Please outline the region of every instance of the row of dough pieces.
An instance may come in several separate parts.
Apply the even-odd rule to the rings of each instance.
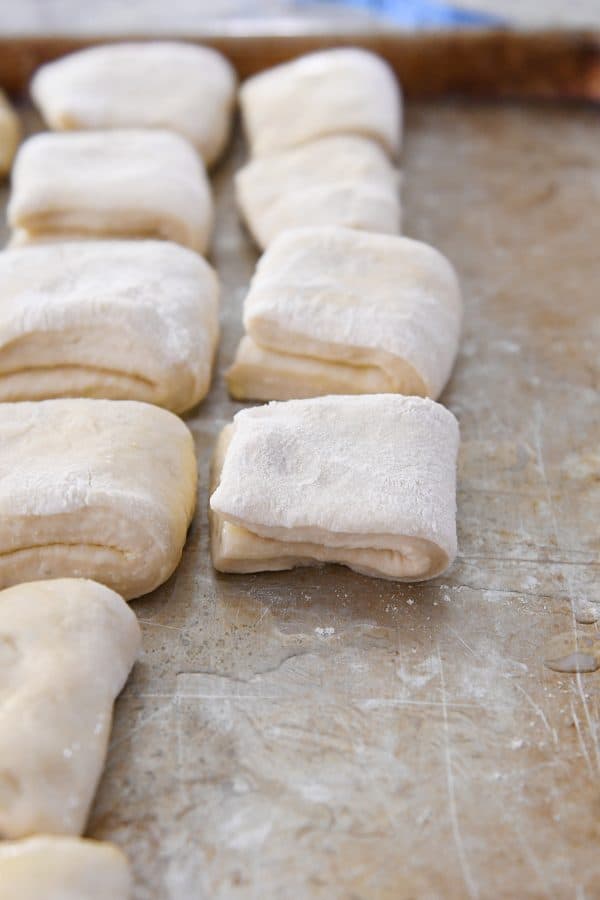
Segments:
[[[50,129],[77,134],[43,134],[27,141],[19,154],[14,175],[17,186],[9,214],[16,242],[28,242],[68,235],[136,235],[168,237],[204,253],[212,230],[212,205],[203,167],[189,150],[192,144],[207,167],[215,163],[229,140],[236,93],[236,76],[230,64],[214,50],[180,43],[160,43],[106,45],[75,53],[39,69],[32,82],[32,96]],[[237,175],[236,186],[240,208],[261,248],[282,230],[307,224],[330,224],[396,234],[400,228],[398,175],[391,161],[399,151],[401,135],[401,98],[393,73],[379,57],[354,47],[313,53],[247,80],[239,93],[242,115],[253,158]],[[0,169],[7,169],[18,140],[18,120],[5,103],[0,105]]]
[[[188,138],[210,163],[223,149],[229,132],[236,80],[228,63],[212,50],[177,43],[95,47],[41,68],[31,90],[47,122],[54,128],[93,128],[101,131],[38,135],[25,142],[15,163],[9,213],[14,243],[60,241],[60,245],[6,253],[0,260],[0,401],[78,395],[145,400],[182,413],[206,396],[218,337],[218,285],[212,269],[183,250],[139,240],[131,244],[91,240],[88,249],[63,243],[65,238],[162,237],[205,253],[212,228],[212,201],[204,169]],[[462,313],[460,290],[450,263],[431,247],[399,236],[400,216],[397,174],[387,154],[398,154],[401,129],[401,95],[391,72],[382,60],[360,49],[339,49],[312,54],[249,79],[240,90],[243,117],[253,156],[236,178],[240,209],[261,246],[270,245],[259,264],[244,306],[245,334],[227,378],[231,395],[238,399],[263,400],[389,391],[438,397],[456,356]],[[138,126],[167,126],[169,131]]]
[[[312,478],[316,481],[314,472],[315,450],[321,450],[321,455],[327,456],[332,448],[334,458],[340,458],[340,452],[336,453],[334,448],[327,446],[327,434],[323,434],[321,418],[325,415],[325,420],[332,415],[337,418],[342,411],[341,418],[346,420],[341,435],[336,427],[336,438],[340,438],[344,441],[350,440],[355,443],[365,427],[377,426],[381,416],[387,414],[388,410],[378,407],[377,401],[397,400],[400,404],[389,408],[389,413],[401,413],[401,418],[406,420],[402,424],[408,438],[409,450],[408,456],[404,455],[405,465],[409,463],[414,466],[417,458],[421,456],[419,449],[419,443],[423,444],[430,439],[436,429],[431,430],[432,422],[437,418],[438,426],[442,425],[440,439],[436,441],[434,436],[433,445],[446,448],[450,451],[446,454],[449,466],[442,465],[442,471],[445,467],[448,471],[442,473],[441,483],[445,481],[443,475],[450,477],[446,484],[442,484],[442,492],[452,484],[452,488],[448,494],[452,494],[452,499],[448,511],[453,504],[453,492],[454,462],[456,454],[456,446],[452,451],[452,443],[457,444],[457,432],[455,423],[451,415],[435,404],[429,404],[425,401],[415,401],[402,407],[403,398],[373,398],[371,403],[361,404],[358,399],[347,398],[350,402],[346,404],[346,397],[334,404],[333,409],[319,405],[313,405],[299,404],[297,409],[291,410],[292,404],[279,405],[279,410],[272,406],[267,410],[247,411],[259,414],[256,422],[249,420],[245,429],[237,419],[235,425],[226,430],[220,440],[215,457],[214,479],[219,485],[211,503],[213,507],[212,517],[213,521],[212,531],[213,535],[213,556],[217,566],[226,570],[241,571],[270,568],[281,568],[300,563],[317,560],[330,560],[344,562],[359,570],[374,574],[383,574],[389,577],[407,577],[411,579],[415,578],[430,577],[435,573],[436,568],[444,568],[455,552],[456,534],[452,535],[454,525],[448,521],[444,522],[440,520],[441,544],[436,536],[433,540],[415,535],[396,535],[396,539],[389,535],[361,535],[356,535],[357,521],[356,516],[347,517],[346,526],[354,530],[354,533],[340,531],[335,525],[336,521],[344,520],[344,507],[335,508],[335,496],[339,496],[339,488],[343,485],[345,480],[348,485],[351,478],[353,483],[356,476],[360,477],[362,466],[361,454],[357,454],[358,468],[344,460],[341,470],[339,466],[333,465],[329,467],[331,471],[319,473],[319,480],[329,484],[332,489],[328,495],[332,499],[329,503],[323,496],[322,483],[314,494],[311,502],[303,491],[312,515],[308,517],[323,521],[314,527],[308,521],[302,521],[302,514],[294,525],[282,524],[278,522],[277,509],[284,498],[286,490],[295,488],[295,474],[307,464],[313,467]],[[66,563],[66,569],[75,562],[76,566],[73,574],[78,574],[81,567],[85,570],[86,564],[90,556],[97,555],[104,558],[94,562],[106,571],[114,566],[114,551],[120,548],[107,545],[93,546],[87,545],[79,538],[79,544],[69,543],[67,534],[65,540],[57,542],[49,553],[51,574],[55,571],[52,567],[57,564],[59,568]],[[271,438],[267,436],[262,450],[254,448],[260,459],[267,460],[262,475],[256,479],[256,490],[247,492],[244,497],[246,509],[239,507],[239,485],[243,484],[245,493],[248,486],[247,475],[244,471],[244,463],[249,464],[254,474],[258,474],[248,455],[248,449],[252,451],[256,436],[251,433],[258,428],[261,435],[265,434],[265,425],[267,430],[273,424],[273,432]],[[36,541],[41,538],[41,542],[29,547],[17,547],[16,552],[14,546],[9,550],[10,563],[14,562],[14,554],[20,557],[24,550],[24,557],[19,560],[19,565],[25,564],[25,571],[31,562],[31,558],[37,556],[39,551],[44,558],[44,551],[49,549],[49,545],[44,546],[44,528],[42,525],[41,534],[36,535]],[[339,245],[339,240],[352,242],[354,235],[350,233],[344,235],[334,231],[330,234],[324,234],[315,233],[312,237],[312,241],[322,242],[324,237],[332,245],[333,259],[329,261],[335,265],[337,253],[344,257],[344,247]],[[286,454],[289,449],[289,441],[295,438],[297,442],[298,462],[299,470],[291,464],[290,469],[294,474],[294,478],[290,484],[285,464],[282,471],[278,469],[283,446]],[[436,514],[431,518],[431,505],[426,504],[419,509],[415,506],[413,510],[408,510],[404,521],[408,522],[416,512],[416,516],[412,522],[413,529],[420,515],[425,526],[424,531],[433,525],[433,532],[439,531],[435,522]],[[177,528],[177,523],[175,523],[174,532],[180,531],[179,541],[176,537],[166,552],[167,558],[170,552],[175,555],[174,564],[167,564],[167,570],[163,569],[158,577],[161,582],[177,563],[185,537],[186,524],[183,528],[183,534],[181,527]],[[87,260],[89,264],[87,275],[95,276],[88,270],[96,265],[96,279],[99,275],[100,269],[108,261],[106,255],[102,258],[103,248],[97,245],[90,245]],[[436,482],[440,480],[434,470],[435,465],[429,474],[433,476],[427,488],[430,492],[430,499],[435,501],[437,486]],[[383,522],[388,514],[388,525],[392,523],[397,511],[393,509],[393,502],[389,510],[380,510],[380,521]],[[114,856],[112,860],[113,868],[118,872],[117,879],[124,879],[123,861]],[[52,513],[46,510],[47,515],[59,515],[65,524],[68,532],[73,526],[73,522],[68,523],[69,515],[63,515],[63,511],[68,514],[68,510],[62,510]],[[119,534],[126,542],[127,527],[122,529],[119,524],[118,517],[112,523],[113,533]],[[63,489],[58,488],[49,492],[54,495],[50,503],[61,505],[60,497],[64,499],[65,493]],[[384,244],[379,245],[367,243],[369,239],[366,235],[367,241],[365,248],[367,256],[385,248]],[[210,345],[210,332],[215,333],[214,322],[214,311],[216,304],[204,304],[209,309],[213,309],[212,324],[204,329],[208,336],[208,344]],[[361,151],[360,141],[353,150],[350,146],[351,140],[350,138],[343,149],[360,156]],[[30,346],[25,348],[31,358],[36,358],[40,348],[30,342]],[[210,271],[206,268],[195,272],[202,271],[202,276],[201,280],[205,287],[210,283]],[[70,222],[76,224],[76,230],[81,227],[80,223],[85,220],[87,213],[84,212],[83,219],[77,214],[70,218]],[[328,536],[333,539],[332,547],[327,547],[327,539],[323,540],[328,527],[331,528],[332,521],[334,526]],[[376,430],[374,444],[381,446],[381,441],[385,439],[380,430]],[[22,521],[16,526],[17,544],[20,527],[25,521],[25,529],[29,528],[26,522],[28,517],[24,516]],[[73,847],[69,849],[75,854],[70,859],[77,861],[80,853],[85,852]],[[131,246],[123,244],[121,249],[127,259],[127,252],[135,253]],[[12,857],[19,857],[19,849],[5,847]],[[415,245],[415,252],[424,251],[435,254],[430,248],[425,248],[421,245]],[[251,520],[258,511],[260,522],[248,521],[243,517],[248,515],[248,509]],[[366,389],[385,390],[390,388],[375,386],[377,379]],[[49,255],[40,257],[41,263],[48,262],[51,268],[52,259]],[[73,487],[77,495],[77,478],[76,473],[72,484],[69,484],[69,492]],[[295,511],[298,512],[298,503],[290,502],[284,500],[284,506],[294,506]],[[280,477],[277,484],[273,483],[272,477],[276,469]],[[70,319],[62,309],[63,328]],[[270,485],[265,495],[265,486],[260,486],[261,477]],[[19,278],[18,274],[19,264],[17,258],[13,256],[17,271],[17,293]],[[46,359],[46,369],[55,368],[51,359]],[[28,239],[29,241],[36,229],[30,227],[25,230],[29,232]],[[389,244],[388,249],[391,259],[396,248]],[[173,386],[177,386],[180,380],[174,372],[175,376],[172,380]],[[166,249],[166,245],[159,249],[167,254],[177,248]],[[333,149],[333,144],[329,148],[323,147],[323,151],[329,155]],[[157,385],[160,379],[146,379],[152,385]],[[267,417],[265,421],[260,420],[260,412],[267,412]],[[60,276],[55,268],[54,277],[55,284],[57,277],[60,284]],[[422,433],[424,428],[419,429],[419,424],[425,424],[426,439]],[[73,467],[67,466],[69,477],[73,476]],[[347,222],[343,224],[350,224],[361,227],[361,222]],[[68,256],[70,248],[64,247],[61,251]],[[180,322],[180,329],[178,335],[179,339],[185,331],[185,325],[182,331]],[[105,374],[115,376],[120,374],[117,370]],[[22,410],[30,404],[18,404],[14,409],[18,406]],[[61,421],[66,413],[63,409],[58,417]],[[284,438],[284,445],[280,448],[277,441]],[[89,476],[89,486],[91,487],[93,476],[90,471]],[[59,372],[59,382],[62,377],[64,386],[64,372]],[[208,379],[205,372],[203,378],[207,389]],[[373,145],[367,144],[369,148],[369,153],[373,154]],[[12,343],[19,345],[19,334]],[[316,393],[322,393],[324,389],[317,386]],[[171,405],[177,409],[178,403],[168,403],[164,405]],[[133,265],[134,271],[137,261],[134,253]],[[358,367],[354,365],[341,367],[355,369]],[[181,242],[194,246],[188,239]],[[392,432],[395,438],[396,423],[392,428]],[[73,260],[78,256],[75,252],[71,251]],[[373,473],[362,472],[363,477],[368,474],[370,478]],[[390,488],[389,483],[382,485],[383,489]],[[169,486],[166,492],[167,497],[172,491]],[[123,350],[122,346],[117,351],[117,357]],[[69,536],[75,538],[74,528]],[[97,368],[99,371],[102,367],[97,360]],[[327,405],[329,398],[324,398],[323,403]],[[302,239],[300,239],[300,253],[302,253]],[[292,386],[290,395],[295,396],[294,390]],[[304,475],[299,480],[305,485]],[[320,497],[322,504],[320,508],[317,501]],[[194,249],[203,249],[199,243]],[[314,163],[315,156],[313,152],[315,148],[311,148]],[[381,227],[381,231],[394,229]],[[188,234],[193,234],[193,229],[188,229]],[[26,340],[20,342],[22,346],[27,344]],[[250,529],[243,527],[248,524],[252,525]],[[188,265],[191,265],[190,257],[188,253]],[[211,288],[214,295],[214,279]],[[211,357],[210,353],[205,355],[205,364],[207,357]],[[367,368],[368,364],[361,363],[362,367]],[[189,514],[188,523],[193,509],[193,501],[192,508]],[[390,537],[394,547],[386,546],[390,544]],[[374,546],[362,546],[371,542]],[[78,532],[79,530],[77,521],[74,522]],[[130,387],[128,383],[125,390],[130,391]],[[355,362],[359,361],[362,357],[357,356]],[[72,365],[77,369],[77,360]],[[133,530],[129,524],[129,531],[133,534]],[[55,266],[60,267],[60,263],[56,261]],[[414,450],[411,458],[410,447]],[[155,504],[151,503],[146,512]],[[164,145],[164,135],[160,135]],[[117,250],[118,245],[114,245],[113,250]],[[213,348],[216,343],[216,335],[215,334]],[[269,421],[269,413],[274,421]],[[89,855],[89,845],[85,851]],[[385,372],[383,365],[379,370]],[[159,229],[156,233],[163,236]],[[310,245],[307,249],[310,257]],[[120,396],[118,387],[116,396]],[[185,479],[181,479],[181,484],[185,483]],[[233,512],[227,508],[233,506]],[[46,563],[42,559],[42,568]],[[41,847],[37,844],[37,853]],[[136,330],[131,327],[131,334]],[[271,496],[267,495],[270,487]],[[17,375],[19,375],[19,369],[17,365]],[[78,375],[86,375],[79,371]],[[41,838],[37,841],[49,840]],[[154,133],[153,138],[159,138]],[[204,237],[204,247],[207,242]],[[56,290],[58,296],[61,290]],[[50,347],[50,357],[53,351]],[[179,400],[179,406],[184,402]],[[325,446],[322,444],[325,436]],[[345,445],[341,443],[340,450]],[[32,256],[28,261],[33,262]],[[440,260],[434,259],[435,264]],[[432,421],[427,423],[428,417]],[[51,462],[48,469],[52,469]],[[31,477],[31,470],[27,475]],[[341,410],[344,405],[347,409]],[[55,406],[53,411],[58,412]],[[62,362],[59,367],[66,364]],[[291,461],[288,456],[287,463]],[[33,171],[37,168],[34,164]],[[72,552],[73,558],[69,559]],[[59,260],[58,255],[54,259]],[[322,329],[318,330],[322,335]],[[382,351],[385,355],[385,347]],[[189,401],[187,405],[193,405]],[[365,458],[369,458],[368,452]],[[337,484],[337,490],[333,487]],[[98,525],[98,517],[95,524]],[[105,244],[104,250],[108,249]],[[285,159],[283,163],[285,170]],[[97,406],[95,411],[99,412]],[[57,523],[56,518],[53,525]],[[86,326],[89,328],[89,321]],[[210,364],[207,369],[210,371]],[[454,544],[454,551],[451,549]],[[17,364],[19,359],[17,354]],[[33,379],[29,379],[32,384]],[[445,429],[447,433],[443,435]],[[106,471],[101,474],[106,475]],[[146,552],[142,550],[142,555]],[[27,851],[31,853],[31,848]],[[97,150],[102,151],[101,147]],[[177,344],[174,340],[173,345]],[[89,549],[92,553],[88,554]],[[336,373],[327,373],[331,375]],[[135,136],[139,139],[139,135]],[[185,233],[184,229],[181,233]],[[14,370],[11,374],[15,374]],[[63,392],[59,390],[59,394]]]

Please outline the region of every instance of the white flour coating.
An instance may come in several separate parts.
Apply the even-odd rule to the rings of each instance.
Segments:
[[[33,833],[82,834],[103,767],[110,733],[113,702],[124,685],[141,645],[141,633],[135,615],[119,595],[95,582],[76,579],[59,579],[18,585],[0,592],[0,633],[3,647],[8,647],[10,665],[0,667],[0,837],[7,838],[23,837]]]
[[[186,425],[171,413],[146,403],[79,399],[69,399],[24,403],[0,403],[0,587],[45,577],[80,576],[94,578],[130,599],[154,589],[170,575],[179,561],[196,500],[197,471],[193,439]]]
[[[207,249],[213,225],[213,205],[210,187],[203,164],[189,142],[177,134],[160,130],[130,129],[58,134],[44,133],[28,138],[20,148],[13,167],[12,188],[7,214],[10,227],[19,232],[20,241],[44,239],[49,236],[150,237],[172,240],[203,254]]]
[[[378,141],[393,158],[400,150],[402,107],[400,89],[393,72],[381,57],[359,48],[335,48],[308,54],[260,73],[244,82],[240,90],[240,101],[244,126],[253,156],[264,156],[332,134],[357,134]]]
[[[218,336],[218,283],[215,273],[203,259],[191,251],[165,241],[92,241],[13,249],[0,254],[0,400],[42,399],[46,396],[76,396],[79,392],[98,397],[147,400],[180,412],[196,404],[208,391]],[[87,390],[81,391],[82,371],[88,378]]]
[[[236,173],[235,182],[237,203],[256,242],[264,249],[279,234],[286,229],[307,226],[336,225],[383,233],[399,233],[401,229],[401,214],[399,188],[399,175],[380,146],[371,140],[357,136],[334,135],[267,157],[252,160]]]
[[[245,534],[257,536],[258,543],[248,547],[256,567],[241,570],[260,570],[261,554],[275,553],[279,541],[288,557],[310,555],[322,561],[340,561],[371,574],[380,570],[387,578],[414,574],[423,579],[445,568],[456,554],[456,464],[459,436],[456,418],[442,406],[426,399],[386,394],[352,397],[325,397],[308,400],[294,400],[241,411],[236,415],[220,472],[220,481],[209,502],[217,520],[212,539],[219,538],[213,552],[226,554],[226,542],[244,544]]]
[[[73,53],[41,67],[32,79],[31,94],[46,121],[53,130],[75,130],[141,127],[169,129],[182,134],[196,147],[208,166],[222,153],[229,136],[233,115],[237,80],[234,69],[224,56],[210,48],[175,42],[156,42],[107,44]]]
[[[42,835],[15,841],[0,841],[0,882],[5,900],[66,900],[130,900],[132,888],[132,880],[127,859],[119,848],[109,843],[94,840],[55,835]]]
[[[300,228],[279,235],[259,261],[244,307],[244,324],[249,335],[259,346],[325,363],[342,363],[362,369],[369,366],[383,371],[395,391],[438,397],[447,381],[457,352],[462,318],[462,302],[458,282],[452,266],[437,250],[425,244],[399,236],[371,234],[349,228]]]

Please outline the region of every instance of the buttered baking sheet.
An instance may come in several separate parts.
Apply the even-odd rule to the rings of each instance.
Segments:
[[[463,284],[466,312],[459,360],[442,401],[459,417],[462,434],[458,495],[459,557],[447,575],[416,587],[369,579],[337,567],[248,576],[218,576],[210,565],[206,510],[209,460],[216,434],[242,405],[228,400],[223,377],[242,332],[241,305],[258,256],[234,211],[232,175],[245,156],[240,136],[213,179],[219,214],[212,258],[222,281],[222,337],[216,377],[208,400],[187,420],[196,440],[200,478],[199,505],[179,570],[159,591],[132,603],[143,627],[144,651],[117,705],[110,751],[87,833],[123,846],[135,870],[135,900],[306,898],[592,898],[599,895],[599,672],[559,672],[579,650],[600,667],[599,593],[600,421],[598,391],[600,199],[599,112],[589,107],[433,103],[408,105],[403,159],[405,234],[434,244],[454,262]],[[32,112],[23,110],[28,130],[40,127]]]

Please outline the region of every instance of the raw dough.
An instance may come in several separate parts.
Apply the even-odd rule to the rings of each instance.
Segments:
[[[31,89],[33,98],[49,127],[55,130],[88,130],[137,127],[168,129],[182,134],[196,147],[208,166],[221,155],[229,137],[234,109],[237,79],[233,68],[223,55],[210,48],[175,42],[148,42],[111,44],[84,49],[41,67],[34,76]]]
[[[456,462],[459,438],[457,421],[447,409],[428,399],[384,394],[356,397],[326,397],[272,404],[239,412],[220,437],[213,462],[213,489],[210,502],[212,558],[216,569],[228,572],[270,571],[323,562],[338,562],[364,574],[402,581],[419,581],[437,576],[448,567],[456,555],[455,494]]]
[[[13,187],[8,207],[8,220],[11,227],[26,232],[31,241],[49,236],[150,237],[172,240],[203,254],[207,249],[213,225],[213,209],[210,188],[203,164],[188,141],[173,132],[154,130],[115,130],[64,134],[38,134],[25,141],[18,152],[13,169]]]
[[[208,392],[218,336],[218,281],[212,268],[196,253],[172,243],[152,241],[92,241],[81,243],[66,243],[7,251],[0,254],[0,401],[31,400],[70,396],[144,400],[181,412],[197,404]]]
[[[358,366],[326,361],[310,357],[282,353],[260,346],[250,337],[245,335],[238,346],[234,363],[225,374],[230,395],[237,399],[285,400],[298,399],[331,394],[358,394],[394,392],[394,384],[385,372],[372,366]]]
[[[357,134],[378,141],[391,156],[396,156],[400,149],[402,107],[400,90],[393,72],[384,60],[373,53],[357,48],[339,48],[320,51],[302,56],[291,62],[274,67],[247,80],[241,87],[240,100],[245,131],[253,156],[263,156],[331,134]]]
[[[80,838],[49,836],[40,836],[18,841],[7,841],[0,843],[0,885],[2,889],[2,900],[130,900],[132,883],[128,862],[123,853],[113,844]]]
[[[21,584],[0,592],[0,838],[16,838],[38,833],[82,834],[105,761],[111,726],[113,702],[124,685],[140,649],[141,637],[136,616],[119,595],[96,582],[79,579],[61,579]]]
[[[9,172],[20,140],[20,123],[17,115],[9,103],[3,92],[0,89],[0,177]]]
[[[462,317],[462,301],[456,276],[450,263],[431,246],[403,237],[368,233],[350,229],[324,227],[289,230],[276,238],[259,261],[244,307],[244,323],[250,339],[244,339],[226,379],[233,397],[265,400],[295,398],[331,393],[393,392],[438,397],[449,377],[457,351]]]
[[[399,233],[401,229],[401,214],[399,190],[399,175],[380,146],[369,139],[356,136],[333,135],[269,157],[252,160],[237,173],[235,180],[237,202],[245,221],[258,245],[264,249],[281,231],[300,226],[338,225],[385,233]]]
[[[0,404],[0,587],[36,579],[72,576],[93,578],[129,598],[145,594],[164,582],[178,565],[195,505],[197,474],[194,444],[189,428],[172,413],[146,403],[84,399],[59,399],[35,402]]]

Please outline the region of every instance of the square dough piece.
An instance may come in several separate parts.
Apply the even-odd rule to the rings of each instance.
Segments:
[[[253,156],[264,156],[332,134],[357,134],[378,141],[390,156],[395,157],[401,148],[402,104],[399,86],[392,70],[382,58],[370,52],[356,48],[338,48],[320,51],[302,56],[291,62],[274,67],[247,80],[240,89],[240,99],[244,128]]]
[[[13,249],[0,253],[0,402],[45,399],[70,396],[140,400],[160,405],[180,413],[198,403],[207,394],[218,339],[219,291],[216,274],[204,260],[193,251],[168,242],[148,241],[89,241]]]
[[[399,174],[379,145],[368,139],[355,136],[336,135],[317,140],[267,158],[253,159],[236,174],[235,183],[237,202],[245,221],[257,244],[264,250],[283,230],[305,226],[335,225],[391,234],[401,232],[401,212],[399,188]]]
[[[212,558],[216,569],[228,572],[270,571],[324,562],[341,563],[363,574],[401,581],[419,581],[437,576],[449,566],[456,554],[456,462],[459,438],[457,419],[441,405],[426,399],[383,394],[363,397],[331,397],[275,403],[239,412],[219,439],[213,463],[213,489],[210,502]]]
[[[324,227],[289,230],[276,238],[259,261],[244,306],[244,324],[249,337],[243,341],[226,379],[233,397],[265,400],[312,396],[329,393],[395,392],[437,398],[448,380],[457,352],[462,318],[462,303],[457,278],[451,265],[436,249],[405,237],[374,234],[350,229]]]
[[[110,44],[84,49],[41,67],[32,79],[31,94],[48,126],[55,130],[99,130],[117,128],[159,128],[178,132],[194,145],[208,166],[221,155],[230,135],[235,100],[237,79],[233,68],[223,55],[210,48],[175,42],[149,42]]]
[[[37,836],[18,841],[4,841],[0,843],[0,882],[3,900],[130,900],[132,888],[132,881],[128,861],[122,852],[113,844],[88,839],[53,836]]]
[[[19,143],[21,130],[18,117],[4,94],[0,89],[0,177],[6,175],[10,170]]]
[[[171,575],[179,562],[196,501],[197,470],[193,438],[187,426],[170,412],[145,403],[86,399],[59,399],[36,402],[0,404],[0,587],[43,578],[86,577],[102,582],[130,600],[154,589]]]
[[[123,687],[141,647],[141,633],[135,614],[118,594],[95,582],[79,579],[60,579],[20,584],[0,592],[0,799],[0,838],[17,838],[40,833],[77,835],[83,831],[104,765],[111,728],[113,703]]]
[[[202,162],[188,141],[172,132],[145,130],[115,130],[81,133],[57,134],[42,133],[29,138],[20,148],[13,169],[12,191],[8,207],[8,224],[19,233],[19,242],[56,237],[151,237],[171,240],[201,253],[207,250],[213,225],[213,208],[210,188]]]

